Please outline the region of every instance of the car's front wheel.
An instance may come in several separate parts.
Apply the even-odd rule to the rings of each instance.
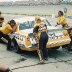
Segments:
[[[60,46],[56,46],[58,47],[54,47],[49,50],[56,50],[60,48]]]

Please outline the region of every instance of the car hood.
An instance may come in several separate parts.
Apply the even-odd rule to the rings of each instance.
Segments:
[[[21,34],[22,33],[28,34],[33,33],[33,28],[30,29],[20,30]]]

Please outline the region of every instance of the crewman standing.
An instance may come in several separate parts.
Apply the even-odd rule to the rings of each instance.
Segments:
[[[39,57],[41,63],[43,63],[45,62],[43,61],[48,59],[48,54],[47,50],[46,45],[48,41],[47,28],[46,24],[44,22],[43,23],[39,17],[37,20],[36,18],[36,23],[35,23],[33,32],[36,36],[36,33],[38,35],[39,45],[38,53]]]

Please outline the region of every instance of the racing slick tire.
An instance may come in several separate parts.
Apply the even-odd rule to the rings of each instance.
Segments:
[[[72,44],[70,43],[71,44],[64,45],[63,44],[62,49],[67,49],[68,51],[72,50],[71,46],[72,48]]]
[[[56,50],[60,48],[60,46],[55,47],[51,48],[51,50]]]

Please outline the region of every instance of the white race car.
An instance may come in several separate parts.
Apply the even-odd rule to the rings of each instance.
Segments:
[[[38,44],[35,40],[34,38],[33,40],[33,27],[35,23],[35,17],[34,16],[31,16],[27,17],[14,19],[18,25],[18,31],[13,34],[9,35],[12,37],[14,37],[15,41],[16,42],[12,42],[14,43],[13,46],[14,44],[13,51],[14,49],[16,53],[17,52],[20,50],[29,51],[34,51],[38,50]],[[67,31],[67,30],[60,28],[60,29],[56,27],[50,25],[47,19],[43,17],[41,17],[41,21],[42,19],[43,23],[44,21],[47,26],[48,32],[47,32],[49,37],[48,44],[47,42],[47,47],[48,49],[52,49],[53,48],[54,49],[55,47],[55,49],[60,47],[61,46],[65,45],[70,43],[71,40]]]

